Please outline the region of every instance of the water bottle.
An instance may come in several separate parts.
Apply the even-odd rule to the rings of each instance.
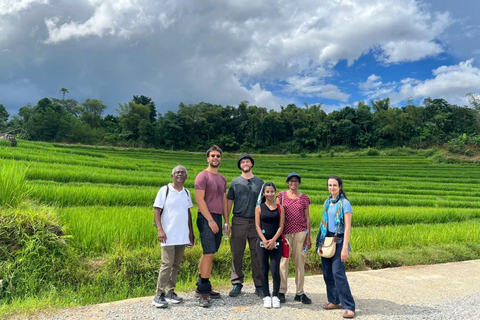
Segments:
[[[305,245],[303,248],[301,255],[302,253],[302,256],[306,256],[308,251],[308,247]]]
[[[224,225],[223,234],[223,239],[226,241],[230,240],[229,239],[229,235],[227,235],[228,226],[229,225],[225,223]]]

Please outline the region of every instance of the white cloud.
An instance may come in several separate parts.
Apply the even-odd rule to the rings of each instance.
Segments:
[[[433,42],[425,41],[407,40],[409,41],[401,41],[393,42],[391,41],[381,45],[383,52],[381,59],[388,63],[394,63],[412,61],[416,61],[432,56],[436,56],[443,52],[443,48],[438,44]]]
[[[395,91],[399,85],[395,82],[390,82],[384,83],[379,75],[371,74],[365,82],[361,82],[358,86],[367,100],[374,100],[386,97],[390,97],[396,94]]]
[[[369,90],[377,88],[381,86],[382,84],[381,77],[377,75],[373,74],[366,79],[368,80],[364,82],[359,84],[359,88],[363,90]]]
[[[28,9],[30,7],[35,4],[48,4],[49,0],[3,0],[1,1],[0,2],[0,16],[8,15],[12,15],[24,10]]]
[[[402,85],[399,91],[402,97],[406,98],[410,97],[414,98],[427,97],[441,97],[452,103],[465,103],[465,97],[467,93],[480,93],[480,69],[476,67],[472,66],[472,60],[467,60],[456,65],[448,66],[442,66],[432,71],[434,78],[416,83],[407,83]]]
[[[69,88],[72,97],[80,100],[90,97],[100,98],[113,107],[119,102],[129,101],[134,93],[149,95],[155,100],[160,111],[175,108],[179,101],[186,103],[208,102],[235,105],[244,100],[263,106],[273,107],[299,101],[328,99],[346,103],[352,95],[346,92],[348,76],[340,80],[345,83],[333,82],[346,74],[338,74],[340,60],[352,65],[363,55],[375,52],[377,58],[384,64],[419,60],[437,55],[447,48],[437,39],[452,22],[448,13],[436,13],[420,1],[410,0],[335,0],[329,1],[301,0],[288,2],[217,0],[192,1],[112,0],[2,0],[0,14],[0,84],[14,83],[15,79],[28,78],[43,91],[55,96],[61,87]],[[373,96],[392,91],[392,83],[386,84],[380,79],[371,78],[359,86]],[[52,81],[45,81],[46,74]]]
[[[45,43],[56,43],[68,40],[72,38],[76,38],[92,36],[96,36],[101,37],[105,35],[113,35],[128,36],[133,28],[136,21],[129,21],[129,11],[133,11],[137,17],[139,10],[134,8],[132,1],[126,0],[122,1],[89,1],[94,6],[96,6],[93,14],[88,20],[83,23],[79,23],[72,21],[61,24],[58,17],[44,19],[49,35]]]
[[[286,86],[285,91],[297,94],[303,97],[322,97],[328,99],[343,101],[348,101],[349,95],[342,92],[337,86],[330,84],[326,84],[319,80],[317,77],[307,76],[302,77],[298,76],[294,76],[289,78],[286,80],[288,84]]]
[[[327,113],[331,113],[331,112],[340,110],[344,108],[345,108],[346,105],[344,104],[322,104],[321,109],[325,111]]]
[[[279,110],[281,105],[285,105],[286,103],[280,99],[274,96],[270,91],[261,89],[261,84],[257,83],[251,87],[250,93],[253,98],[251,102],[255,105],[259,107],[264,107],[268,109],[272,109]]]
[[[366,82],[360,84],[359,87],[364,90],[364,94],[367,96],[368,100],[389,97],[391,98],[392,105],[396,105],[400,102],[409,99],[423,99],[429,97],[442,98],[453,104],[457,104],[462,105],[467,104],[466,93],[480,93],[480,69],[473,65],[473,59],[461,62],[456,65],[445,65],[432,70],[432,78],[424,80],[410,78],[406,78],[396,82],[382,83],[379,77],[374,75],[369,76]]]
[[[221,4],[205,1],[204,6],[194,5],[187,11],[171,5],[173,15],[183,12],[187,15],[182,23],[191,24],[190,19],[195,20],[196,9],[202,15],[215,18],[210,24],[210,33],[228,33],[234,40],[247,41],[247,46],[238,60],[237,68],[248,75],[260,74],[278,64],[287,64],[297,56],[302,55],[318,64],[329,62],[334,64],[338,61],[346,59],[351,64],[362,55],[376,48],[382,49],[382,59],[388,62],[413,61],[440,53],[443,49],[435,40],[451,22],[447,13],[432,15],[424,10],[416,1],[410,0],[388,1],[375,0],[351,1],[334,1],[320,5],[315,1],[304,0],[300,2],[271,4],[261,0],[255,5],[241,5],[231,2]],[[53,43],[67,40],[73,37],[102,36],[106,34],[127,35],[134,32],[136,28],[150,24],[149,12],[140,8],[147,7],[159,11],[158,21],[167,26],[172,25],[163,11],[163,5],[156,5],[145,0],[101,1],[91,0],[90,4],[95,8],[93,15],[83,23],[73,21],[61,23],[55,18],[45,19],[49,33],[48,41]],[[138,19],[132,20],[127,18],[132,16]]]

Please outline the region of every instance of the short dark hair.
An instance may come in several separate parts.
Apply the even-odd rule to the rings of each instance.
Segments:
[[[215,151],[219,152],[221,156],[222,154],[222,150],[218,145],[214,145],[208,149],[206,153],[207,157],[209,157],[210,153],[210,152]]]

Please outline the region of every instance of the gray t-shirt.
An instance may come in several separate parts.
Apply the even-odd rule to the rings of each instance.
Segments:
[[[254,177],[250,179],[246,179],[241,176],[232,180],[228,192],[227,199],[234,201],[234,205],[233,212],[234,215],[246,218],[255,218],[255,209],[258,196],[261,190],[263,184],[263,180],[257,177]]]

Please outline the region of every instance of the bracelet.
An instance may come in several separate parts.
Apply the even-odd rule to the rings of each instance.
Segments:
[[[213,220],[212,218],[211,220],[207,220],[208,223],[212,222]]]

